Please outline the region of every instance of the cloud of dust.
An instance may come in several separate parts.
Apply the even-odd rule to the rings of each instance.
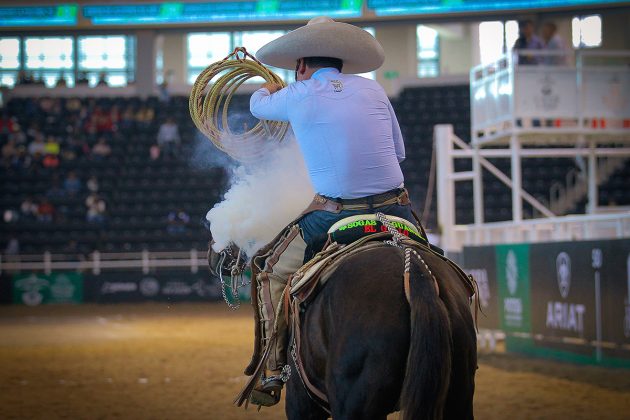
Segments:
[[[248,159],[233,171],[230,187],[223,201],[213,207],[206,215],[215,242],[213,249],[218,252],[232,242],[250,257],[258,250],[269,242],[289,223],[293,220],[308,206],[314,194],[300,150],[295,140],[288,136],[282,143],[266,142],[262,159],[252,160]]]

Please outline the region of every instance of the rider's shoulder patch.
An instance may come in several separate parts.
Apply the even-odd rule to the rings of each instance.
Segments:
[[[334,92],[342,92],[343,90],[343,82],[339,80],[331,80],[331,83],[333,87]]]

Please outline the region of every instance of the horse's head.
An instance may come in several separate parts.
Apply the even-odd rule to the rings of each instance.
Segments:
[[[214,240],[210,240],[207,256],[208,264],[211,274],[218,277],[223,276],[230,276],[235,274],[239,274],[245,269],[246,259],[237,246],[231,243],[227,246],[218,252],[213,249]]]

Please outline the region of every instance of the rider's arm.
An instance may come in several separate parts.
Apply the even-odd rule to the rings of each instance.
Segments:
[[[405,148],[401,131],[399,124],[391,103],[388,103],[388,107],[390,112],[392,124],[392,132],[395,150],[397,157],[399,163],[405,159]]]
[[[290,90],[288,86],[272,94],[267,88],[258,89],[252,96],[250,100],[250,111],[252,115],[259,119],[278,121],[288,121],[288,105]]]

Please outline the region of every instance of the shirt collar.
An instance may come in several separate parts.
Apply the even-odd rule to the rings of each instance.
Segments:
[[[317,70],[317,71],[312,74],[311,78],[321,78],[325,73],[332,72],[339,74],[340,72],[336,68],[330,67],[325,67],[327,68],[322,68]]]

